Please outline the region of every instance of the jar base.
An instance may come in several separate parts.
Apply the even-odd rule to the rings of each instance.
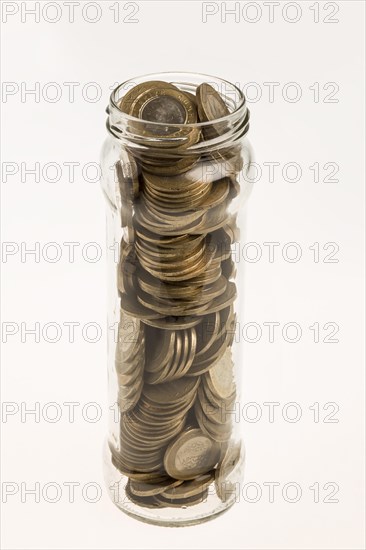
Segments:
[[[197,525],[214,519],[230,509],[236,500],[236,495],[232,494],[224,503],[218,497],[215,490],[214,483],[209,487],[207,496],[204,501],[198,503],[192,506],[170,507],[147,507],[137,504],[130,499],[126,491],[126,486],[128,481],[128,477],[124,475],[115,467],[111,461],[111,454],[107,443],[104,449],[104,473],[105,483],[110,497],[113,503],[122,511],[129,516],[142,522],[154,525],[169,527],[181,527]]]

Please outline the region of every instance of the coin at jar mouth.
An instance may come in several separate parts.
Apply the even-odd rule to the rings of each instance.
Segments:
[[[191,101],[191,102],[197,106],[197,101],[196,96],[192,93],[187,91],[183,92],[186,94]]]
[[[201,121],[211,121],[222,118],[230,114],[230,112],[226,104],[219,93],[208,83],[203,83],[196,89],[196,95],[198,107],[198,111]]]
[[[225,102],[221,96],[212,86],[207,83],[203,83],[196,89],[197,106],[200,122],[212,122],[212,124],[205,125],[202,129],[204,139],[208,140],[224,134],[229,128],[228,122],[221,119],[231,114]]]
[[[154,87],[138,96],[131,108],[130,114],[144,122],[143,126],[140,125],[139,132],[142,137],[137,139],[148,145],[153,138],[153,147],[162,149],[173,149],[178,153],[179,149],[184,150],[194,144],[199,140],[200,134],[199,129],[190,125],[197,123],[197,112],[195,106],[186,95],[177,88],[165,87],[167,88],[158,88]],[[163,165],[167,164],[164,159]]]
[[[177,479],[187,480],[192,479],[202,474],[207,473],[214,468],[218,461],[220,452],[218,444],[197,428],[189,428],[177,437],[174,442],[170,444],[165,453],[164,460],[164,466],[169,475]]]
[[[158,88],[155,87],[141,94],[134,103],[132,107],[131,114],[137,118],[148,121],[164,125],[165,124],[177,125],[186,124],[191,124],[197,122],[197,112],[195,106],[187,96],[177,88],[170,87]],[[166,132],[167,136],[172,130],[168,128]]]
[[[171,84],[167,82],[161,81],[148,81],[135,86],[128,91],[122,98],[119,104],[120,109],[127,114],[131,115],[132,107],[137,98],[142,94],[147,91],[155,88],[156,89],[161,87],[166,88],[171,88],[176,89],[176,87]]]

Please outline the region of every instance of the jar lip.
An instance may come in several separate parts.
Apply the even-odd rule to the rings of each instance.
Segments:
[[[158,73],[151,73],[131,78],[119,84],[112,92],[110,96],[110,105],[115,109],[117,109],[118,113],[126,122],[139,123],[147,122],[152,127],[177,128],[203,128],[218,123],[222,123],[229,122],[242,114],[243,119],[246,113],[246,100],[244,95],[238,86],[225,79],[202,73],[197,73],[182,71],[171,72],[170,71]],[[238,94],[239,100],[233,111],[223,117],[207,121],[187,124],[165,123],[149,121],[129,115],[121,110],[118,105],[119,99],[117,102],[116,97],[120,89],[128,84],[138,80],[157,80],[157,77],[166,77],[176,75],[183,77],[200,78],[204,77],[209,82],[219,82],[229,86]]]

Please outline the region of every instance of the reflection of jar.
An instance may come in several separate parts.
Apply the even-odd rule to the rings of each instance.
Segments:
[[[110,259],[108,325],[119,329],[109,331],[109,382],[110,404],[119,413],[111,421],[105,461],[106,479],[113,500],[123,511],[140,519],[162,525],[193,524],[219,514],[235,502],[242,477],[244,454],[240,431],[239,384],[242,356],[235,330],[241,320],[238,251],[240,228],[245,218],[245,204],[251,188],[246,177],[251,159],[251,149],[246,137],[249,126],[249,114],[243,94],[233,85],[217,78],[185,73],[166,73],[139,78],[120,85],[111,96],[107,126],[109,135],[103,147],[102,160],[103,191],[107,199],[108,249],[119,248],[118,263]],[[147,104],[146,97],[133,97],[133,107],[140,118],[122,112],[123,101],[133,86],[149,81],[157,81],[158,90],[147,96],[156,102]],[[221,96],[208,97],[195,99],[196,88],[204,82],[211,84],[198,90],[216,90]],[[194,122],[184,123],[184,109],[191,111]],[[219,114],[214,120],[202,105]]]

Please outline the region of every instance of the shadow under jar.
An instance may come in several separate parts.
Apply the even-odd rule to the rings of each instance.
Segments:
[[[106,482],[113,502],[126,513],[146,522],[171,526],[195,524],[219,515],[237,500],[243,476],[244,450],[240,420],[240,373],[243,361],[238,330],[242,308],[242,274],[239,248],[245,221],[246,202],[252,188],[248,177],[253,153],[246,136],[249,128],[249,112],[242,92],[233,84],[211,76],[186,73],[162,73],[137,78],[119,85],[112,93],[108,110],[107,128],[109,133],[102,150],[102,186],[107,202],[108,290],[108,368],[111,417],[104,462]]]

